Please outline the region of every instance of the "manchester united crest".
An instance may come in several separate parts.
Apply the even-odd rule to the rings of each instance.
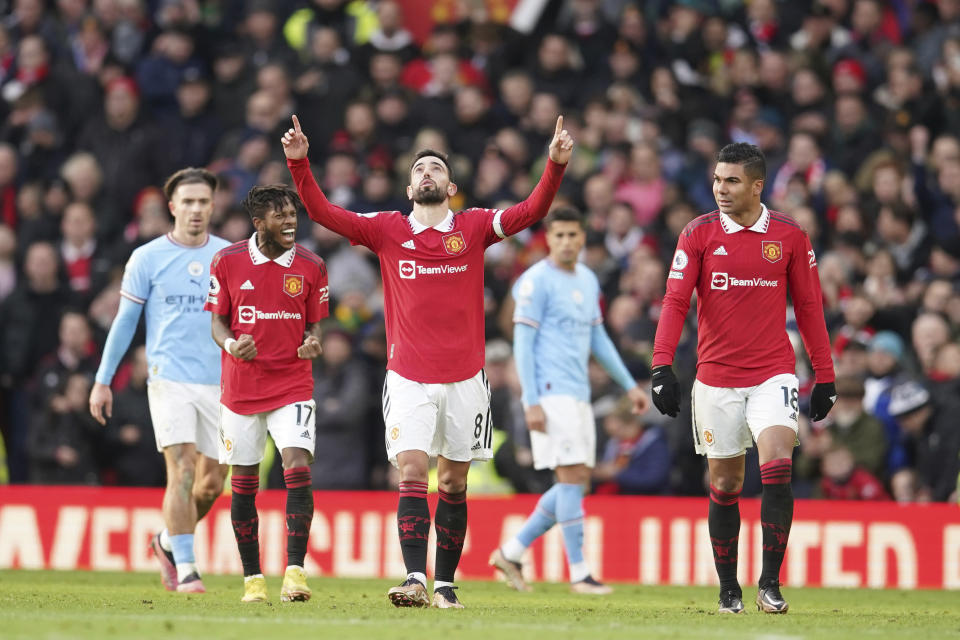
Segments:
[[[463,252],[467,245],[461,232],[456,232],[442,236],[444,248],[447,253],[453,255],[457,255]]]
[[[764,259],[771,263],[775,263],[781,260],[782,256],[782,249],[780,241],[762,241],[762,255]]]
[[[704,429],[703,432],[704,440],[707,445],[712,445],[714,441],[714,437],[711,429]]]
[[[303,290],[303,283],[304,275],[284,274],[283,285],[284,292],[291,297],[295,297],[301,294]]]

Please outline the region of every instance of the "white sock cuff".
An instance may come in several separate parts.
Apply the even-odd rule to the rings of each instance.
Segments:
[[[427,583],[427,579],[424,573],[417,572],[413,572],[408,574],[407,579],[412,578],[418,581],[425,586]]]
[[[172,549],[168,528],[164,528],[159,535],[159,543],[162,549],[171,553]]]
[[[500,546],[501,552],[506,559],[515,562],[519,562],[527,548],[515,537],[508,540]]]

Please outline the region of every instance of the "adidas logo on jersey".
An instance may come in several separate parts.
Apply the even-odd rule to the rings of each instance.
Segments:
[[[720,245],[713,253],[713,255],[722,255],[724,256],[729,255],[728,254],[723,245]]]
[[[240,290],[254,290],[254,285],[249,281],[251,280],[247,280],[240,286]]]
[[[410,250],[414,250],[416,248],[412,239],[411,239],[402,243],[402,247]]]

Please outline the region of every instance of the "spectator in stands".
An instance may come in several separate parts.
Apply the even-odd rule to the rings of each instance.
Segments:
[[[857,464],[853,454],[849,448],[843,445],[835,444],[826,451],[822,459],[822,477],[819,487],[819,496],[826,499],[855,500],[886,500],[890,499],[881,482],[872,474]]]
[[[953,501],[957,487],[957,479],[960,468],[960,431],[956,427],[956,417],[960,411],[960,402],[956,398],[942,399],[935,398],[921,385],[914,381],[907,381],[892,389],[889,410],[903,428],[913,455],[913,468],[916,472],[919,486],[917,498],[938,501]]]
[[[30,479],[32,483],[57,485],[72,484],[99,484],[98,468],[102,453],[102,431],[86,409],[91,380],[86,373],[74,373],[63,379],[46,406],[42,408],[29,433]]]
[[[245,5],[245,17],[243,22],[242,37],[245,58],[251,62],[255,68],[259,68],[270,62],[279,62],[286,68],[294,68],[297,62],[297,56],[282,36],[279,29],[278,3],[271,0],[249,0]],[[307,40],[303,37],[297,39],[297,44],[289,43],[299,50]]]
[[[62,311],[70,302],[71,296],[61,276],[61,266],[58,253],[52,245],[46,242],[37,242],[27,247],[24,263],[24,278],[4,303],[3,314],[3,349],[4,375],[7,383],[21,385],[32,376],[37,363],[57,348],[58,328]],[[11,451],[16,452],[11,442]]]
[[[15,259],[17,251],[17,237],[12,228],[4,224],[0,224],[0,308],[2,308],[3,302],[16,288],[19,276]]]
[[[239,45],[226,41],[218,47],[213,58],[212,68],[214,76],[212,91],[212,109],[221,121],[222,127],[227,131],[243,125],[245,113],[244,109],[247,99],[256,88],[254,74],[250,72],[248,61]]]
[[[917,316],[912,325],[912,345],[924,374],[929,373],[933,368],[936,351],[951,339],[951,332],[947,320],[940,314],[929,312],[924,312]]]
[[[647,419],[633,414],[628,400],[625,396],[618,403],[615,409],[603,419],[603,427],[608,437],[602,456],[591,474],[595,493],[602,494],[636,494],[655,495],[667,493],[670,487],[670,473],[672,457],[662,426],[648,423]]]
[[[203,72],[200,62],[195,56],[195,43],[193,37],[185,31],[178,29],[171,29],[161,32],[154,38],[150,54],[144,57],[137,66],[135,78],[144,106],[150,109],[155,116],[161,117],[177,110],[177,91],[185,75],[189,73],[195,75]]]
[[[40,413],[49,403],[51,398],[58,393],[62,393],[68,377],[76,372],[88,376],[94,373],[99,362],[99,357],[87,316],[78,310],[70,309],[64,312],[59,320],[58,343],[55,350],[43,358],[38,364],[33,387],[32,405],[35,412]]]
[[[75,295],[75,299],[87,303],[99,292],[106,283],[111,266],[110,254],[97,239],[96,232],[97,221],[90,205],[84,202],[73,202],[65,208],[61,222],[61,235],[63,240],[60,246],[61,261],[67,273],[68,285]]]
[[[145,186],[158,183],[168,171],[170,165],[160,133],[146,116],[140,113],[139,88],[131,78],[119,78],[110,82],[106,89],[103,115],[89,121],[79,136],[77,144],[79,148],[90,151],[96,158],[103,171],[103,196],[114,208],[109,217],[98,209],[98,217],[102,224],[104,237],[114,239],[128,218],[136,194]]]
[[[174,166],[204,166],[211,161],[213,152],[223,132],[221,120],[210,108],[212,94],[209,80],[199,69],[191,68],[180,74],[179,83],[175,91],[176,107],[174,114],[165,118],[161,122],[169,152],[170,163]]]
[[[161,487],[165,485],[165,470],[162,457],[158,456],[147,395],[148,364],[144,346],[139,346],[132,351],[130,359],[130,375],[126,386],[114,395],[112,417],[104,431],[104,438],[110,451],[109,459],[114,483],[123,486],[148,486]]]
[[[314,397],[316,401],[316,445],[318,454],[312,466],[313,488],[328,490],[366,489],[369,485],[366,450],[367,434],[363,420],[371,398],[369,391],[371,382],[369,372],[364,364],[353,357],[352,337],[341,329],[331,328],[324,331],[322,340],[323,350],[322,356],[314,362]]]
[[[887,439],[882,423],[864,410],[864,384],[858,377],[840,375],[836,379],[837,401],[827,420],[818,424],[807,437],[801,440],[801,453],[795,461],[795,475],[799,478],[814,479],[821,473],[821,463],[826,468],[826,456],[833,448],[844,447],[852,457],[852,463],[872,476],[883,478],[886,473]]]

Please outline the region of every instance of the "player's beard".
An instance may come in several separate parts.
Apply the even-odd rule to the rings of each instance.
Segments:
[[[288,250],[281,244],[279,235],[266,231],[258,231],[258,243],[259,247],[264,254],[281,254]]]
[[[441,204],[446,198],[446,194],[440,190],[438,186],[434,185],[433,189],[427,190],[421,187],[420,187],[415,190],[413,200],[416,204],[425,205]]]

